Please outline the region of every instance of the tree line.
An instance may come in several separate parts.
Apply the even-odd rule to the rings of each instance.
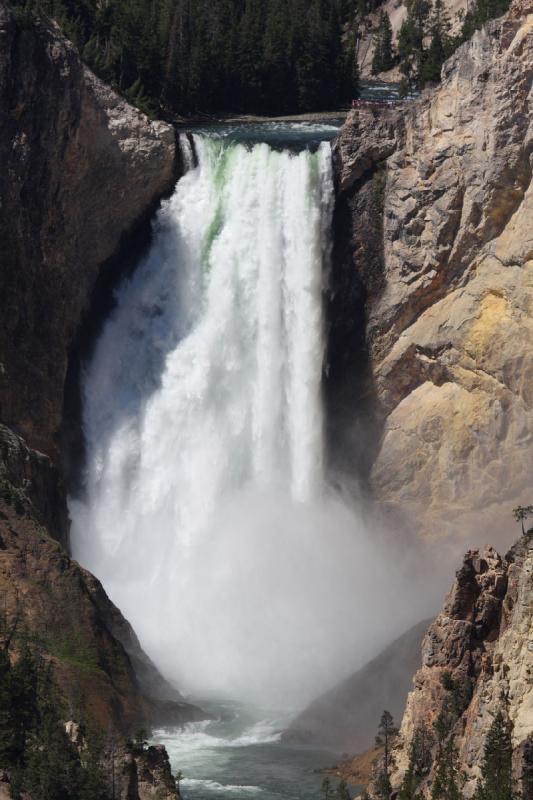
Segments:
[[[57,21],[95,72],[147,112],[165,115],[228,112],[280,113],[335,109],[356,95],[358,77],[354,40],[345,26],[352,4],[345,0],[162,0],[13,0],[26,13],[47,15]]]
[[[84,60],[96,73],[148,114],[172,117],[179,115],[214,114],[225,112],[275,114],[335,109],[347,104],[358,92],[357,50],[370,16],[382,6],[379,0],[193,0],[11,0],[23,14],[43,14],[56,20],[79,50]],[[374,39],[373,74],[379,74],[399,64],[403,77],[403,93],[440,79],[441,66],[454,50],[486,21],[500,15],[508,8],[509,0],[476,0],[462,19],[460,34],[452,36],[450,19],[442,0],[406,0],[408,14],[394,43],[389,16],[382,10]]]

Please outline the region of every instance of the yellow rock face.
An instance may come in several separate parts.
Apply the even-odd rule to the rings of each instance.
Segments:
[[[528,2],[516,2],[507,18],[490,23],[444,65],[442,85],[407,108],[394,124],[395,151],[387,157],[387,176],[384,194],[383,282],[368,300],[368,331],[377,399],[383,411],[384,425],[381,446],[371,477],[376,496],[397,522],[399,516],[423,535],[501,541],[502,531],[513,531],[510,512],[514,504],[533,504],[533,192],[529,154],[533,143],[531,80],[533,73],[533,10]],[[356,163],[365,166],[365,140],[373,152],[376,125],[364,129],[364,118],[353,118],[354,141],[346,134],[338,150],[349,173],[351,151]]]
[[[508,267],[502,275],[498,264],[486,261],[471,280],[467,291],[456,290],[426,312],[400,339],[380,367],[382,374],[392,380],[398,371],[426,376],[426,380],[413,388],[392,410],[387,418],[381,452],[374,470],[374,484],[380,496],[394,512],[421,521],[422,529],[435,536],[465,534],[470,537],[481,525],[483,538],[489,538],[493,529],[500,539],[500,529],[509,530],[511,508],[528,497],[533,466],[533,411],[531,402],[533,385],[533,319],[531,312],[533,293],[528,278],[530,267]]]

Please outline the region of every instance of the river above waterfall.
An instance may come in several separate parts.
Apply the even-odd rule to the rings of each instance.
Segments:
[[[260,121],[240,122],[219,122],[207,125],[200,125],[183,129],[191,133],[218,139],[223,139],[227,142],[233,142],[251,145],[259,143],[266,143],[277,150],[285,148],[296,150],[308,148],[315,149],[322,142],[333,140],[339,133],[346,117],[340,116],[321,119],[303,120],[294,121],[284,120],[264,122]]]
[[[287,745],[279,741],[280,728],[287,724],[287,715],[238,704],[204,704],[213,716],[213,720],[187,724],[184,728],[156,731],[153,741],[166,746],[174,772],[180,770],[185,778],[179,787],[185,800],[298,800],[320,800],[320,788],[324,776],[319,771],[339,761],[340,753],[308,747]]]

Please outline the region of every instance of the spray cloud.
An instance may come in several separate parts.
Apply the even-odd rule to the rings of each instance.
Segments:
[[[87,444],[86,495],[70,501],[75,555],[101,578],[109,594],[132,622],[149,653],[185,691],[223,693],[269,705],[301,705],[341,674],[349,673],[382,644],[428,612],[417,607],[417,580],[407,581],[401,548],[387,543],[327,487],[323,473],[321,381],[324,341],[322,310],[323,276],[327,265],[333,193],[329,144],[295,155],[260,144],[251,148],[196,136],[198,165],[184,176],[157,218],[153,247],[133,277],[119,289],[116,308],[103,331],[83,381],[84,428]]]

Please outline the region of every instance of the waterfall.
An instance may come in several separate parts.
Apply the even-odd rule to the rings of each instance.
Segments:
[[[190,167],[155,219],[153,244],[147,257],[117,292],[115,308],[105,325],[82,378],[83,424],[87,452],[84,496],[70,499],[74,556],[95,573],[136,628],[149,652],[184,689],[222,691],[276,701],[285,696],[305,698],[313,692],[306,682],[311,672],[331,681],[331,661],[353,660],[362,631],[354,618],[354,578],[362,545],[347,509],[327,496],[324,482],[321,383],[324,350],[323,283],[328,265],[333,194],[330,144],[322,143],[315,152],[279,152],[264,143],[251,146],[195,135],[195,160],[190,149],[184,155]],[[369,571],[359,578],[359,590],[370,592],[375,576]]]

